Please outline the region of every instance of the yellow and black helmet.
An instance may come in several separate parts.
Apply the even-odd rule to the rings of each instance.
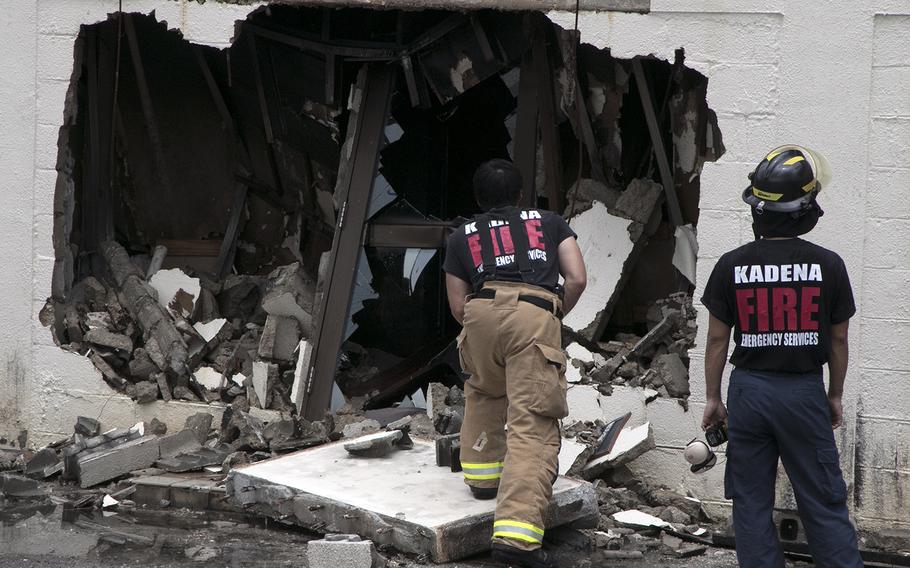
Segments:
[[[797,218],[811,207],[817,195],[830,179],[830,169],[827,162],[821,154],[805,147],[796,145],[785,145],[774,149],[763,159],[749,176],[751,183],[743,192],[742,199],[760,213],[767,211],[788,213]]]

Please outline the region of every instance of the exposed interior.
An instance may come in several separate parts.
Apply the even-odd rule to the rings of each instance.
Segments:
[[[700,165],[724,153],[715,115],[706,105],[707,78],[686,67],[682,49],[673,63],[654,59],[616,60],[534,13],[339,10],[269,5],[238,23],[235,42],[225,51],[191,44],[152,15],[120,14],[81,29],[60,145],[54,241],[57,260],[52,295],[42,316],[61,347],[89,355],[110,384],[140,399],[175,398],[230,402],[245,396],[260,406],[318,416],[329,403],[334,379],[344,396],[372,407],[395,404],[433,381],[454,385],[461,380],[453,343],[458,328],[447,309],[440,266],[446,234],[477,211],[469,182],[475,168],[486,159],[511,158],[523,170],[527,206],[560,210],[573,224],[584,215],[604,215],[628,228],[628,251],[601,305],[580,325],[565,327],[566,341],[619,364],[606,376],[599,365],[581,365],[582,378],[607,385],[630,380],[644,387],[652,359],[675,353],[686,366],[695,331],[690,299],[693,283],[675,265],[681,226],[697,227]],[[642,338],[661,324],[669,325],[660,341],[635,351]],[[123,247],[131,266],[117,266],[114,241]],[[160,307],[145,313],[155,295]]]

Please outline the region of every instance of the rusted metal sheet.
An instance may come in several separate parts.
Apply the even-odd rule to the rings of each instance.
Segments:
[[[364,230],[394,83],[394,69],[384,65],[368,65],[358,85],[361,93],[354,131],[349,174],[343,178],[339,175],[338,201],[341,205],[330,255],[330,261],[324,285],[325,295],[317,317],[314,352],[301,402],[306,419],[320,419],[329,407],[337,364],[338,353],[344,337],[363,239]]]

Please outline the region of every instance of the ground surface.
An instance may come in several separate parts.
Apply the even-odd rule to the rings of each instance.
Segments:
[[[208,566],[250,567],[285,567],[306,568],[305,548],[307,542],[317,536],[261,520],[228,515],[196,514],[184,511],[154,512],[139,510],[106,515],[97,511],[74,514],[51,501],[7,503],[0,509],[0,567],[60,568],[127,567],[139,566],[160,567]],[[712,549],[704,556],[688,559],[667,558],[654,551],[639,561],[615,561],[591,563],[587,554],[561,549],[561,564],[568,566],[621,566],[633,568],[691,567],[696,568],[732,568],[737,565],[732,550]],[[429,568],[437,565],[391,554],[387,568]],[[492,568],[500,566],[487,557],[443,565],[447,568]]]

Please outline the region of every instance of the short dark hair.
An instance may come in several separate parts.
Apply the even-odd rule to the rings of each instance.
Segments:
[[[494,159],[483,163],[477,169],[473,177],[473,186],[475,198],[482,210],[487,211],[498,207],[515,206],[519,203],[523,183],[521,173],[513,163],[504,159]]]

